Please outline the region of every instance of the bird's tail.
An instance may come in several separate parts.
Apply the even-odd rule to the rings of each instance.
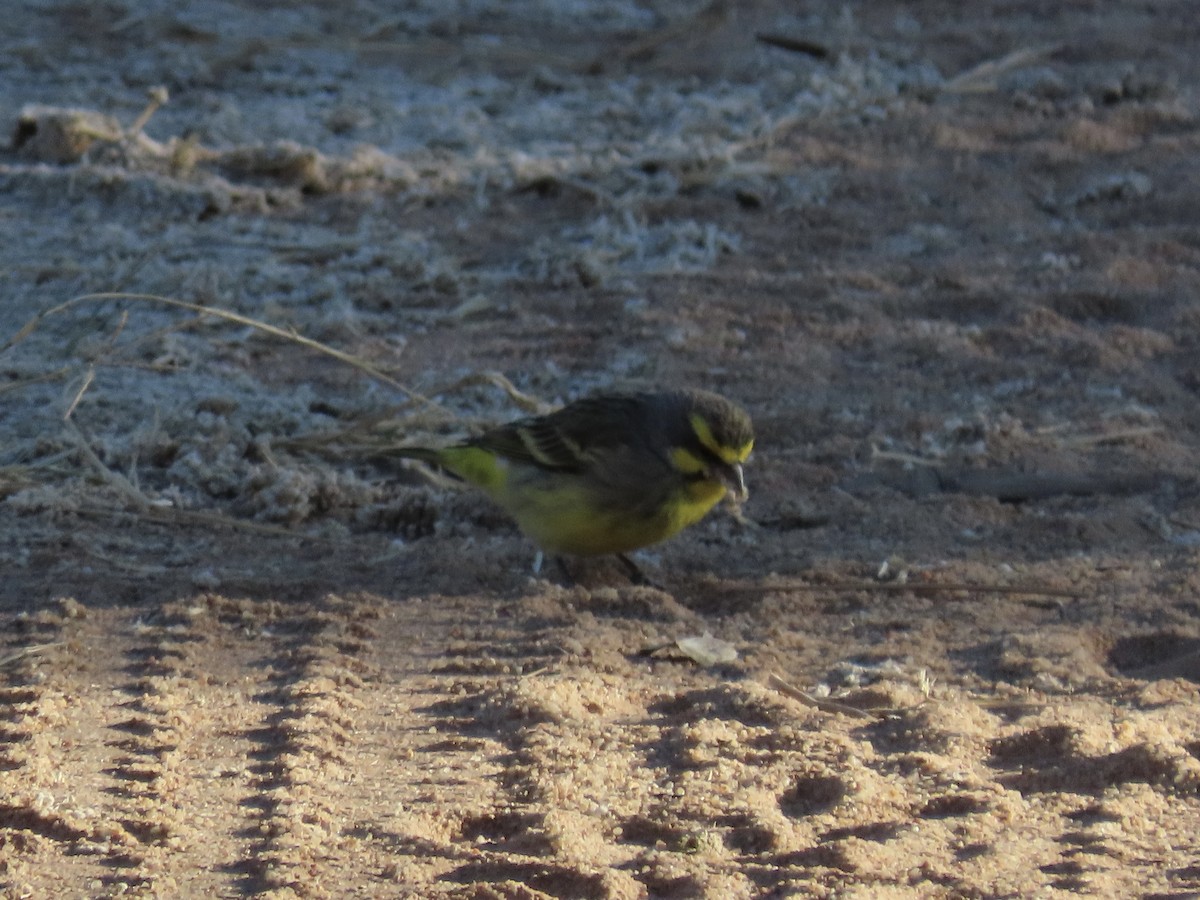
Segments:
[[[395,447],[388,450],[385,455],[390,462],[400,459],[410,459],[426,463],[433,467],[438,474],[446,476],[448,481],[460,481],[464,479],[461,473],[457,471],[452,462],[453,456],[442,449],[422,447]]]
[[[492,493],[502,488],[507,478],[507,467],[496,454],[475,444],[465,443],[438,449],[415,447],[400,447],[392,451],[392,455],[402,458],[414,459],[430,463],[458,478]]]

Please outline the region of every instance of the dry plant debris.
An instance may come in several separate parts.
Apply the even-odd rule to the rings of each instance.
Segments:
[[[88,4],[34,0],[9,6],[0,36],[0,117],[11,140],[0,159],[0,847],[0,892],[6,896],[656,897],[1194,895],[1200,811],[1200,494],[1197,123],[1200,76],[1188,3],[979,5],[682,2],[317,4]],[[441,440],[613,384],[713,386],[744,402],[757,420],[749,502],[636,559],[659,587],[635,585],[603,562],[568,585],[531,574],[532,547],[483,499],[428,482],[386,458],[397,440]],[[699,666],[678,643],[704,633],[738,656]]]

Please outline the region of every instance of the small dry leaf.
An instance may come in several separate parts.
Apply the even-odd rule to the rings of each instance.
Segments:
[[[706,631],[702,636],[680,638],[675,642],[678,649],[688,657],[699,664],[705,666],[710,666],[723,663],[730,663],[738,659],[738,653],[733,644],[714,637]]]

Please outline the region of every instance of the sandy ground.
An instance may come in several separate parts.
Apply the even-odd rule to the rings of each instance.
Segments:
[[[1200,174],[1200,23],[1189,3],[909,3],[356,2],[37,3],[7,7],[0,42],[0,121],[12,137],[0,165],[0,703],[0,890],[6,896],[622,898],[1200,896]],[[535,578],[532,547],[488,504],[386,458],[389,442],[442,440],[523,413],[490,372],[548,404],[603,386],[687,384],[721,390],[750,409],[759,431],[744,522],[722,513],[636,559],[661,589],[635,585],[606,564]],[[108,290],[158,295],[274,325],[284,333],[147,299],[69,300]],[[677,642],[709,634],[737,657],[696,661]],[[292,332],[354,357],[357,367],[286,336]],[[140,118],[157,86],[170,100]]]

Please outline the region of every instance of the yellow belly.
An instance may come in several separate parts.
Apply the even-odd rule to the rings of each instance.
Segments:
[[[483,490],[515,519],[519,527],[547,554],[598,555],[628,552],[666,539],[703,518],[727,493],[724,485],[712,481],[682,482],[653,509],[635,509],[642,497],[630,501],[628,510],[604,501],[582,476],[556,473],[508,461],[472,446],[442,450],[436,455],[439,463]]]
[[[542,489],[515,490],[496,498],[510,513],[524,532],[545,551],[552,554],[597,555],[629,552],[667,539],[704,517],[725,494],[725,488],[718,484],[708,485],[701,491],[679,492],[663,503],[660,509],[649,515],[603,509],[584,491],[560,480],[558,484]]]

